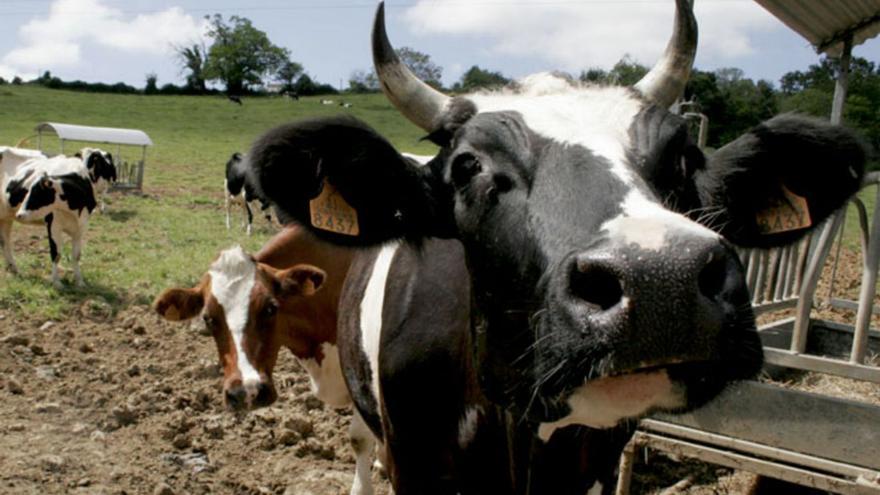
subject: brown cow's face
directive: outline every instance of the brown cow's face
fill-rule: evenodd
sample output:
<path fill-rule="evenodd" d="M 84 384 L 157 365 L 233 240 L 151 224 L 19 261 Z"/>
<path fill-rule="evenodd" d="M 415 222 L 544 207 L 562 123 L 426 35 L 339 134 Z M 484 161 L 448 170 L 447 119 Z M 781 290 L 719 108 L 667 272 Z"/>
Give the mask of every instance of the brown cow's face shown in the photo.
<path fill-rule="evenodd" d="M 157 312 L 169 320 L 189 319 L 201 312 L 206 325 L 213 335 L 224 372 L 223 386 L 226 403 L 232 409 L 241 410 L 268 406 L 278 397 L 271 377 L 280 346 L 287 337 L 284 319 L 279 316 L 280 310 L 289 299 L 313 295 L 325 278 L 322 270 L 306 265 L 299 265 L 281 271 L 259 263 L 237 246 L 223 252 L 213 264 L 198 287 L 191 289 L 169 289 L 159 297 L 154 305 Z"/>

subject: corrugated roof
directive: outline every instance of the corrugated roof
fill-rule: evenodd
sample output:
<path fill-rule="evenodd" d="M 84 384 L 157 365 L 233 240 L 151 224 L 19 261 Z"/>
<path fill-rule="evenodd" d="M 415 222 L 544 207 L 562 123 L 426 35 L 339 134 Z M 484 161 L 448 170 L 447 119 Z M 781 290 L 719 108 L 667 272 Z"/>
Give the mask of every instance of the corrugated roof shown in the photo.
<path fill-rule="evenodd" d="M 839 56 L 843 48 L 843 41 L 848 34 L 853 33 L 853 47 L 880 34 L 880 0 L 754 0 L 792 29 L 808 40 L 821 53 L 825 53 L 831 56 Z"/>
<path fill-rule="evenodd" d="M 57 134 L 60 139 L 115 144 L 119 144 L 143 146 L 151 146 L 153 143 L 147 134 L 141 130 L 85 126 L 48 122 L 37 124 L 35 131 L 42 132 L 48 131 Z"/>

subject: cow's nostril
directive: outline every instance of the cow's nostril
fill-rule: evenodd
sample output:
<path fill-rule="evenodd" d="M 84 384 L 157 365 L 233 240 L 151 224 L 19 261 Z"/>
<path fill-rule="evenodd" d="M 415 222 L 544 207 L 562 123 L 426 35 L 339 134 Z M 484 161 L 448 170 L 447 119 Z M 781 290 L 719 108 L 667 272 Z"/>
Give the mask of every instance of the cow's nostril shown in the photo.
<path fill-rule="evenodd" d="M 246 403 L 247 392 L 243 387 L 239 386 L 225 391 L 226 402 L 228 406 L 234 409 L 240 409 L 244 407 Z"/>
<path fill-rule="evenodd" d="M 273 394 L 270 386 L 265 383 L 260 383 L 258 387 L 256 397 L 254 401 L 255 405 L 262 406 L 266 406 L 272 403 L 274 400 Z"/>
<path fill-rule="evenodd" d="M 698 284 L 701 294 L 706 297 L 713 300 L 720 296 L 724 290 L 726 282 L 730 272 L 727 256 L 716 253 L 712 253 L 698 276 Z"/>
<path fill-rule="evenodd" d="M 570 285 L 572 294 L 576 297 L 590 305 L 595 306 L 604 311 L 616 305 L 621 299 L 623 295 L 623 289 L 617 276 L 607 268 L 588 259 L 578 259 L 572 271 Z"/>

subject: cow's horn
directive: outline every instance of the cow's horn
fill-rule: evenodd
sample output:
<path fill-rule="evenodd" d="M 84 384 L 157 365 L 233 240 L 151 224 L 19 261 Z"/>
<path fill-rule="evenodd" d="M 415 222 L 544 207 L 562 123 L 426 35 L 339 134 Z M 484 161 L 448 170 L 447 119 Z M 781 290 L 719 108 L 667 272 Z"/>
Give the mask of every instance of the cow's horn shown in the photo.
<path fill-rule="evenodd" d="M 634 87 L 647 99 L 665 108 L 674 104 L 677 99 L 683 95 L 685 87 L 689 78 L 696 52 L 698 35 L 697 24 L 693 14 L 692 5 L 693 0 L 676 0 L 676 17 L 672 36 L 661 59 L 655 65 Z"/>
<path fill-rule="evenodd" d="M 450 98 L 417 78 L 398 57 L 388 39 L 385 27 L 384 2 L 380 2 L 376 13 L 372 35 L 372 50 L 375 69 L 383 92 L 396 108 L 409 120 L 428 132 L 435 131 L 435 120 L 445 111 Z"/>

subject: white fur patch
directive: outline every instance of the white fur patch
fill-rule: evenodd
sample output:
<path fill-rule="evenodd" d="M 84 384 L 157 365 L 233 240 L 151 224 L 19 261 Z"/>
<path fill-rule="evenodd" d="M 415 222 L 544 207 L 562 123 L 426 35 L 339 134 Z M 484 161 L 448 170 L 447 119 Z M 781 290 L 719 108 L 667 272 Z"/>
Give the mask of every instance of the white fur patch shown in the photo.
<path fill-rule="evenodd" d="M 598 481 L 593 484 L 593 486 L 588 490 L 587 495 L 602 495 L 603 485 Z"/>
<path fill-rule="evenodd" d="M 561 143 L 582 145 L 593 153 L 610 161 L 614 173 L 627 183 L 632 183 L 632 173 L 627 164 L 626 153 L 631 146 L 630 127 L 636 116 L 646 104 L 637 98 L 627 88 L 572 84 L 561 78 L 548 73 L 539 73 L 522 79 L 517 90 L 469 95 L 468 99 L 474 102 L 480 112 L 495 111 L 515 111 L 521 114 L 526 125 L 536 133 Z"/>
<path fill-rule="evenodd" d="M 363 350 L 368 359 L 371 371 L 371 386 L 376 400 L 380 401 L 379 374 L 379 354 L 382 325 L 382 316 L 386 284 L 392 261 L 400 243 L 391 243 L 383 246 L 375 261 L 360 307 L 361 342 Z"/>
<path fill-rule="evenodd" d="M 666 249 L 668 237 L 673 233 L 683 234 L 692 237 L 698 237 L 710 239 L 716 239 L 720 236 L 711 230 L 688 218 L 665 208 L 660 204 L 648 198 L 636 189 L 632 189 L 623 200 L 622 214 L 603 223 L 601 230 L 605 230 L 610 238 L 625 245 L 634 244 L 642 249 L 657 251 Z"/>
<path fill-rule="evenodd" d="M 351 401 L 350 395 L 346 386 L 340 364 L 338 347 L 325 341 L 321 346 L 323 358 L 320 364 L 314 358 L 298 360 L 307 371 L 309 375 L 311 389 L 315 396 L 331 407 L 340 408 L 349 405 Z"/>
<path fill-rule="evenodd" d="M 652 408 L 675 408 L 684 405 L 684 395 L 682 390 L 670 380 L 666 370 L 630 374 L 593 380 L 586 383 L 574 391 L 567 401 L 571 409 L 569 415 L 555 422 L 541 424 L 538 432 L 541 439 L 547 442 L 555 429 L 574 424 L 586 425 L 595 428 L 607 428 L 615 426 L 622 419 L 639 417 Z"/>
<path fill-rule="evenodd" d="M 259 374 L 247 358 L 243 348 L 244 331 L 248 320 L 250 297 L 255 283 L 256 265 L 252 258 L 238 245 L 222 252 L 219 257 L 209 268 L 211 283 L 211 292 L 223 309 L 227 325 L 232 335 L 237 357 L 237 365 L 242 377 L 242 381 L 244 385 L 260 382 Z"/>
<path fill-rule="evenodd" d="M 463 416 L 460 418 L 458 428 L 458 443 L 460 448 L 464 449 L 472 442 L 475 437 L 477 432 L 479 416 L 482 414 L 482 408 L 479 406 L 468 406 Z"/>

